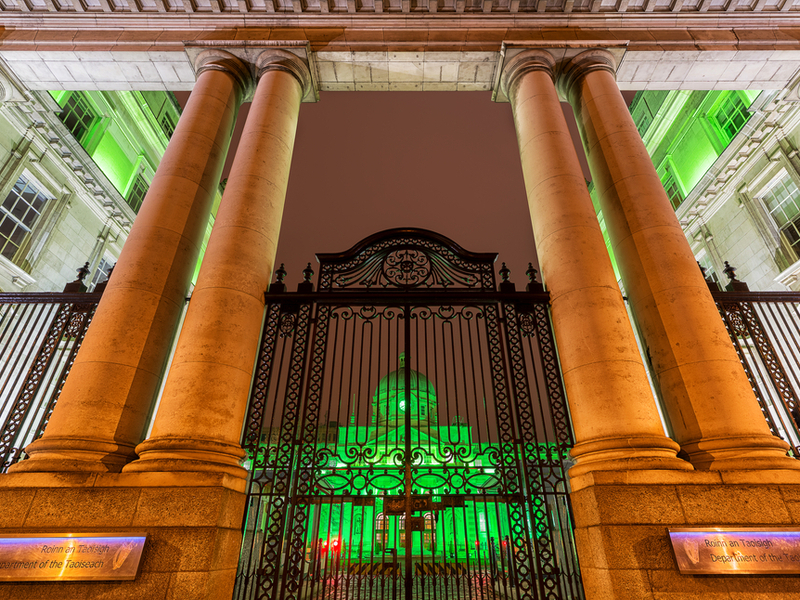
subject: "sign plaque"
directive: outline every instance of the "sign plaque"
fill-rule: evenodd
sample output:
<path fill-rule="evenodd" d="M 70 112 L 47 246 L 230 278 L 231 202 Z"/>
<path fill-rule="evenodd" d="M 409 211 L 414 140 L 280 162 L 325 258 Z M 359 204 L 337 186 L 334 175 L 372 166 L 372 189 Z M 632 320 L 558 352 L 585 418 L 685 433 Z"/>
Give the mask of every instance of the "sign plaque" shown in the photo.
<path fill-rule="evenodd" d="M 61 581 L 92 580 L 97 581 L 120 580 L 134 580 L 138 574 L 143 549 L 147 537 L 146 533 L 134 533 L 118 534 L 101 533 L 97 534 L 47 534 L 5 535 L 0 538 L 0 581 Z"/>
<path fill-rule="evenodd" d="M 788 528 L 720 528 L 686 529 L 667 529 L 680 574 L 715 574 L 719 575 L 756 574 L 783 574 L 800 573 L 800 529 Z"/>

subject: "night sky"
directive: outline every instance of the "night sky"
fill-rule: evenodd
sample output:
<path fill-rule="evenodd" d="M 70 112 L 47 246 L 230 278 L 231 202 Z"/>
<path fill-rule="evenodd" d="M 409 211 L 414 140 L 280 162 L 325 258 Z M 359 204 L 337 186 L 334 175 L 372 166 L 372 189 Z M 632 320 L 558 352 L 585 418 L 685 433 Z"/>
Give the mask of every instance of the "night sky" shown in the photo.
<path fill-rule="evenodd" d="M 524 274 L 529 261 L 537 263 L 510 105 L 493 103 L 489 92 L 321 92 L 320 103 L 302 105 L 276 263 L 285 263 L 289 274 L 286 280 L 293 291 L 307 262 L 316 263 L 314 253 L 343 252 L 368 235 L 384 229 L 398 227 L 422 227 L 446 235 L 471 252 L 499 252 L 497 269 L 504 260 L 512 270 L 512 279 L 521 290 L 527 280 Z M 249 105 L 244 105 L 237 121 L 237 131 L 244 126 Z M 563 105 L 571 129 L 575 125 L 568 105 Z M 234 154 L 235 135 L 224 177 Z M 182 105 L 189 93 L 177 94 Z"/>

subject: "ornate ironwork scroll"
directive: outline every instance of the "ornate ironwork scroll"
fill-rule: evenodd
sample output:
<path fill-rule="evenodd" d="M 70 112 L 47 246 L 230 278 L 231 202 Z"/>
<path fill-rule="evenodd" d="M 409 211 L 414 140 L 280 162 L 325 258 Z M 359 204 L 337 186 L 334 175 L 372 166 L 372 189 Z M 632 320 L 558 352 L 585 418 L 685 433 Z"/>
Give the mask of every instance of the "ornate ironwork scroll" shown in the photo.
<path fill-rule="evenodd" d="M 373 289 L 468 289 L 486 291 L 495 291 L 495 280 L 493 266 L 496 254 L 479 254 L 468 252 L 444 236 L 428 231 L 416 229 L 395 229 L 381 232 L 364 240 L 346 252 L 339 254 L 317 254 L 320 264 L 319 291 L 350 288 Z"/>

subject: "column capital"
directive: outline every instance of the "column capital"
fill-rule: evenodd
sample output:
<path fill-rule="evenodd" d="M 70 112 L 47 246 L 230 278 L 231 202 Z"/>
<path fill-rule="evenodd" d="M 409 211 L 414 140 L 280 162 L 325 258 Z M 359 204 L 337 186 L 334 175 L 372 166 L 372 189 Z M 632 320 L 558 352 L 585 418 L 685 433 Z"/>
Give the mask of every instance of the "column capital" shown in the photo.
<path fill-rule="evenodd" d="M 608 72 L 615 78 L 617 66 L 617 60 L 612 53 L 604 49 L 592 49 L 580 53 L 562 64 L 556 81 L 556 86 L 561 98 L 571 102 L 570 97 L 575 86 L 581 79 L 591 72 L 604 70 Z"/>
<path fill-rule="evenodd" d="M 239 105 L 251 96 L 254 88 L 254 81 L 249 66 L 235 55 L 227 51 L 215 48 L 203 50 L 194 60 L 195 73 L 198 78 L 204 71 L 213 70 L 225 72 L 231 76 L 237 84 L 238 99 Z"/>
<path fill-rule="evenodd" d="M 512 101 L 516 93 L 516 87 L 521 79 L 522 75 L 536 71 L 542 71 L 548 74 L 551 79 L 553 79 L 556 65 L 556 61 L 550 52 L 544 50 L 533 49 L 526 50 L 512 57 L 504 67 L 501 76 L 501 85 L 503 93 Z"/>
<path fill-rule="evenodd" d="M 305 60 L 293 53 L 282 49 L 274 48 L 263 51 L 259 54 L 255 61 L 255 65 L 256 79 L 259 80 L 267 71 L 282 71 L 287 72 L 293 76 L 300 84 L 304 101 L 308 101 L 309 96 L 313 97 L 314 93 L 312 78 L 309 68 Z"/>

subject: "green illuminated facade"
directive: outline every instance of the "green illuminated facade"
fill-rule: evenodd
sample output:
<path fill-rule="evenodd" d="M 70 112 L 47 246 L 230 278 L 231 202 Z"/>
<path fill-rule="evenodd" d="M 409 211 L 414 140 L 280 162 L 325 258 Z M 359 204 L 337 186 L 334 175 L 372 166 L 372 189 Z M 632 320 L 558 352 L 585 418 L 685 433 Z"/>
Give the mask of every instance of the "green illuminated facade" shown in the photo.
<path fill-rule="evenodd" d="M 725 260 L 737 268 L 737 277 L 748 282 L 751 289 L 776 290 L 796 287 L 792 272 L 797 271 L 800 245 L 800 167 L 797 160 L 798 124 L 797 104 L 781 100 L 779 92 L 738 90 L 718 91 L 654 91 L 637 92 L 630 106 L 631 113 L 698 261 L 707 271 L 707 276 L 724 289 L 728 281 L 723 274 Z M 594 187 L 589 186 L 604 233 L 605 227 Z M 613 253 L 606 234 L 606 242 L 613 261 Z"/>
<path fill-rule="evenodd" d="M 70 132 L 91 157 L 134 211 L 138 211 L 148 187 L 180 116 L 180 109 L 172 93 L 160 91 L 126 92 L 103 92 L 62 91 L 51 93 L 61 109 L 58 116 Z"/>
<path fill-rule="evenodd" d="M 0 122 L 0 156 L 4 165 L 0 172 L 0 291 L 61 291 L 66 283 L 75 279 L 77 269 L 88 262 L 90 273 L 86 281 L 90 290 L 105 277 L 116 261 L 180 117 L 180 108 L 172 93 L 164 91 L 90 91 L 24 92 L 13 87 L 0 66 L 0 82 L 11 94 Z M 213 224 L 213 216 L 206 228 L 202 251 Z M 221 198 L 221 189 L 216 195 L 212 216 Z"/>

